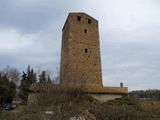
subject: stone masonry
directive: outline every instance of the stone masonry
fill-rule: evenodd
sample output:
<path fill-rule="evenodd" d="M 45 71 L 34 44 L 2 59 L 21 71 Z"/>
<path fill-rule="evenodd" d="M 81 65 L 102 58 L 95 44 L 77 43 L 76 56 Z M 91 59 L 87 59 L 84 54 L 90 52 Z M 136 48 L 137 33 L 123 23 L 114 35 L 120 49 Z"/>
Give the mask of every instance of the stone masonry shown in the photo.
<path fill-rule="evenodd" d="M 101 62 L 100 53 L 99 35 L 98 26 L 98 21 L 85 13 L 69 13 L 68 17 L 62 30 L 62 39 L 61 54 L 60 75 L 60 84 L 62 85 L 66 85 L 70 87 L 84 87 L 87 93 L 91 95 L 96 99 L 102 102 L 113 99 L 128 95 L 128 89 L 127 87 L 123 87 L 123 83 L 120 84 L 120 87 L 103 87 L 102 82 Z"/>
<path fill-rule="evenodd" d="M 102 82 L 101 62 L 100 53 L 99 35 L 98 26 L 98 21 L 90 16 L 84 13 L 70 13 L 62 30 L 62 40 L 61 53 L 60 74 L 60 86 L 61 84 L 64 91 L 66 87 L 67 86 L 64 85 L 68 85 L 67 87 L 84 87 L 85 92 L 90 95 L 94 98 L 101 102 L 118 98 L 128 95 L 128 88 L 123 86 L 123 83 L 120 84 L 120 87 L 103 87 Z M 38 99 L 36 99 L 38 95 L 37 92 L 42 91 L 46 91 L 50 88 L 54 87 L 56 85 L 50 83 L 44 84 L 45 83 L 40 84 L 34 83 L 29 90 L 34 91 L 29 95 L 28 99 L 29 103 L 33 103 Z"/>
<path fill-rule="evenodd" d="M 84 85 L 85 86 L 89 86 L 102 87 L 102 79 L 101 64 L 100 51 L 99 36 L 98 25 L 98 21 L 90 16 L 84 13 L 70 13 L 68 17 L 62 30 L 62 41 L 61 54 L 60 79 L 60 83 L 65 84 L 72 86 L 76 86 L 76 85 L 80 86 Z"/>

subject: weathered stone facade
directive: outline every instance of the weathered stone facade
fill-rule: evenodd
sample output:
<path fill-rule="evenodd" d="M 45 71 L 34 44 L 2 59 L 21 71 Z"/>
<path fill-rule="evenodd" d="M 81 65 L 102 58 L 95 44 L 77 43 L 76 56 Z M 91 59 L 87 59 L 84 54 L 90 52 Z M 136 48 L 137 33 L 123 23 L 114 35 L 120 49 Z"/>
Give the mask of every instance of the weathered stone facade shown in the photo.
<path fill-rule="evenodd" d="M 90 16 L 84 13 L 70 13 L 62 30 L 63 33 L 62 38 L 61 57 L 60 76 L 60 80 L 61 84 L 67 84 L 72 86 L 81 85 L 98 87 L 102 87 L 102 79 L 101 64 L 100 51 L 99 36 L 98 25 L 98 21 Z"/>
<path fill-rule="evenodd" d="M 107 102 L 109 100 L 113 100 L 117 98 L 120 98 L 124 95 L 116 94 L 88 94 L 90 95 L 97 100 L 102 103 L 105 102 Z"/>
<path fill-rule="evenodd" d="M 61 54 L 60 75 L 60 87 L 62 87 L 63 88 L 56 91 L 60 94 L 65 91 L 65 88 L 72 87 L 84 87 L 85 89 L 86 94 L 89 94 L 94 98 L 101 102 L 106 102 L 107 100 L 111 100 L 117 98 L 128 95 L 128 89 L 127 87 L 123 87 L 123 83 L 120 83 L 120 87 L 103 87 L 102 82 L 101 62 L 100 53 L 99 35 L 98 26 L 98 21 L 90 16 L 84 13 L 70 13 L 62 30 L 62 39 Z M 39 96 L 39 92 L 46 92 L 46 93 L 51 90 L 54 89 L 55 85 L 54 84 L 46 83 L 36 83 L 32 85 L 30 89 L 34 92 L 29 95 L 28 100 L 29 103 L 33 103 L 37 100 L 37 96 Z M 67 87 L 64 85 L 68 85 Z"/>
<path fill-rule="evenodd" d="M 123 87 L 123 83 L 120 84 L 120 87 L 103 87 L 102 82 L 101 62 L 99 38 L 98 23 L 98 21 L 85 13 L 69 13 L 68 17 L 62 30 L 63 34 L 62 35 L 61 58 L 60 75 L 60 84 L 63 85 L 67 85 L 70 87 L 77 87 L 81 86 L 85 88 L 86 92 L 90 93 L 91 94 L 96 94 L 100 95 L 100 94 L 106 98 L 107 94 L 111 94 L 108 96 L 119 97 L 124 95 L 128 95 L 128 89 L 127 87 Z"/>

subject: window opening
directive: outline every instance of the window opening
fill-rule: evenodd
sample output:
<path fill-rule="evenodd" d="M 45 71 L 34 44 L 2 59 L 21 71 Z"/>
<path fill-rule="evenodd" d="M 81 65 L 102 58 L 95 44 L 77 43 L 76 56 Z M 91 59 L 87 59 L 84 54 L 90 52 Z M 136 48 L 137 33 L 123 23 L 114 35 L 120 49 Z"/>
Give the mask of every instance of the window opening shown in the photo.
<path fill-rule="evenodd" d="M 84 33 L 87 33 L 87 29 L 86 30 L 85 28 Z"/>
<path fill-rule="evenodd" d="M 88 19 L 88 24 L 91 24 L 91 19 Z"/>
<path fill-rule="evenodd" d="M 79 16 L 77 16 L 77 20 L 80 21 L 81 21 L 81 17 Z"/>
<path fill-rule="evenodd" d="M 88 49 L 86 47 L 85 52 L 86 53 L 88 53 Z"/>

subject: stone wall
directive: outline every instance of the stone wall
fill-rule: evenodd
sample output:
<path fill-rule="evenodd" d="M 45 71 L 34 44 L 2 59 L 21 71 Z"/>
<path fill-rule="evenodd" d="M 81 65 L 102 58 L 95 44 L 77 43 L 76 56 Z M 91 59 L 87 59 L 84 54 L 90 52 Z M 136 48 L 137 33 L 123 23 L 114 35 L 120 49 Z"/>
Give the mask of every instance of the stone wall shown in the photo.
<path fill-rule="evenodd" d="M 63 28 L 62 42 L 61 57 L 60 78 L 61 83 L 62 83 L 67 80 L 67 84 L 77 85 L 83 84 L 93 86 L 97 86 L 102 87 L 102 81 L 101 64 L 100 51 L 99 38 L 98 25 L 98 21 L 95 19 L 84 13 L 70 13 Z"/>
<path fill-rule="evenodd" d="M 109 94 L 90 94 L 91 96 L 100 102 L 103 102 L 101 103 L 108 101 L 109 100 L 113 100 L 117 98 L 121 98 L 123 95 Z"/>

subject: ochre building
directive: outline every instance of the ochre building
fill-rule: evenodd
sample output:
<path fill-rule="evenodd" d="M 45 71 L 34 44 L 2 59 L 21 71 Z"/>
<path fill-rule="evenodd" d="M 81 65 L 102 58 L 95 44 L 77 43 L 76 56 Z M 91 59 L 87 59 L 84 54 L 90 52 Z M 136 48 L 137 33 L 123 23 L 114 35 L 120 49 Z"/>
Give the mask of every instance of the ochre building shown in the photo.
<path fill-rule="evenodd" d="M 98 26 L 98 21 L 85 13 L 69 13 L 68 17 L 62 30 L 63 33 L 62 38 L 61 57 L 60 70 L 60 85 L 62 85 L 62 89 L 59 91 L 61 91 L 65 90 L 66 86 L 71 87 L 83 87 L 85 92 L 101 102 L 106 102 L 107 100 L 111 100 L 117 98 L 128 95 L 128 88 L 123 86 L 122 82 L 119 87 L 104 87 L 102 84 L 101 60 L 100 51 L 99 35 Z M 34 91 L 29 95 L 28 100 L 29 104 L 36 103 L 34 102 L 38 100 L 37 98 L 39 90 L 40 91 L 47 92 L 47 90 L 53 87 L 55 87 L 55 85 L 50 83 L 34 83 L 29 90 Z"/>
<path fill-rule="evenodd" d="M 101 64 L 100 51 L 99 36 L 98 25 L 98 21 L 92 17 L 84 13 L 70 13 L 68 17 L 62 30 L 63 33 L 62 38 L 61 56 L 60 77 L 60 81 L 61 83 L 75 86 L 93 86 L 102 87 L 102 79 Z"/>
<path fill-rule="evenodd" d="M 62 85 L 66 85 L 70 87 L 82 87 L 86 88 L 87 92 L 93 96 L 95 98 L 100 100 L 101 101 L 105 101 L 109 99 L 113 99 L 118 98 L 124 95 L 128 95 L 128 88 L 123 86 L 122 82 L 120 87 L 103 87 L 102 80 L 101 60 L 100 49 L 99 33 L 98 28 L 98 21 L 94 18 L 90 16 L 85 13 L 70 13 L 66 21 L 62 30 L 62 40 L 61 53 L 60 74 L 60 84 Z"/>

